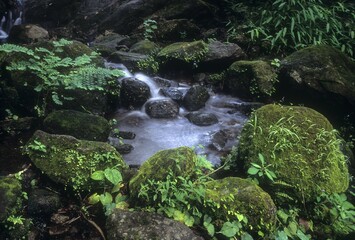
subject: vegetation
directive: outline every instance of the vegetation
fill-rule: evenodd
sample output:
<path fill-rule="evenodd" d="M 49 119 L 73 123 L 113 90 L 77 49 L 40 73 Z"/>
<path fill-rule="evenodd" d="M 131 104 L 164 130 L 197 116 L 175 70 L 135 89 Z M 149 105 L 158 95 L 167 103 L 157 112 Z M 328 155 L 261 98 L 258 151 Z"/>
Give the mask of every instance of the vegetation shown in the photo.
<path fill-rule="evenodd" d="M 64 52 L 64 47 L 74 43 L 73 42 L 63 39 L 51 42 L 53 50 L 42 47 L 36 47 L 33 49 L 27 47 L 10 44 L 6 44 L 0 45 L 0 53 L 5 53 L 7 57 L 10 57 L 11 61 L 6 68 L 8 71 L 25 73 L 36 77 L 34 85 L 32 78 L 27 78 L 22 84 L 26 86 L 33 86 L 34 91 L 38 92 L 40 101 L 35 107 L 37 113 L 41 116 L 45 115 L 47 105 L 50 101 L 58 105 L 63 105 L 63 101 L 73 100 L 73 98 L 68 97 L 63 94 L 63 90 L 73 90 L 78 89 L 92 91 L 103 91 L 109 93 L 115 94 L 117 90 L 112 92 L 113 89 L 117 89 L 115 79 L 122 75 L 121 71 L 108 69 L 98 66 L 95 62 L 98 57 L 97 53 L 93 52 L 72 58 L 68 56 L 63 57 L 60 55 Z"/>
<path fill-rule="evenodd" d="M 323 0 L 303 0 L 299 1 L 293 0 L 273 0 L 254 2 L 256 1 L 244 1 L 224 0 L 227 4 L 230 15 L 229 30 L 229 39 L 232 41 L 236 36 L 242 32 L 248 35 L 251 40 L 256 42 L 265 47 L 269 50 L 284 53 L 312 45 L 328 44 L 334 46 L 353 57 L 354 56 L 355 28 L 354 22 L 355 18 L 355 6 L 348 1 L 335 1 L 331 2 Z M 243 29 L 237 29 L 239 23 L 243 24 Z"/>

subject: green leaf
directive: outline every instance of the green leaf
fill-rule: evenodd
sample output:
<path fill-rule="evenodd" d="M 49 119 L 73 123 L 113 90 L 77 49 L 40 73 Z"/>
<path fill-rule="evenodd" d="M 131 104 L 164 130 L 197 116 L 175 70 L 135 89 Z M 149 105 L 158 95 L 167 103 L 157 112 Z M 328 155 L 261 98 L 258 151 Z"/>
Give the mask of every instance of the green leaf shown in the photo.
<path fill-rule="evenodd" d="M 230 238 L 236 235 L 239 230 L 239 227 L 234 223 L 229 222 L 225 222 L 223 225 L 221 231 L 220 229 L 220 233 L 226 236 L 226 237 L 230 237 Z"/>
<path fill-rule="evenodd" d="M 208 233 L 210 236 L 214 236 L 215 234 L 215 228 L 213 224 L 209 222 L 204 222 L 203 225 L 206 229 Z"/>
<path fill-rule="evenodd" d="M 252 166 L 252 167 L 249 168 L 247 172 L 248 174 L 253 175 L 257 174 L 258 173 L 260 169 L 256 168 Z"/>
<path fill-rule="evenodd" d="M 116 169 L 115 169 L 108 168 L 104 170 L 104 174 L 107 180 L 111 182 L 111 183 L 115 185 L 122 181 L 122 176 L 120 172 Z"/>
<path fill-rule="evenodd" d="M 100 195 L 100 201 L 104 206 L 113 202 L 113 199 L 111 194 L 107 192 L 104 192 L 106 193 Z"/>
<path fill-rule="evenodd" d="M 104 177 L 104 172 L 101 170 L 97 171 L 95 171 L 95 172 L 91 174 L 91 179 L 95 180 L 100 181 L 104 180 L 105 176 Z"/>
<path fill-rule="evenodd" d="M 250 234 L 246 233 L 243 233 L 241 237 L 241 240 L 253 240 L 253 238 Z"/>
<path fill-rule="evenodd" d="M 99 202 L 100 200 L 100 196 L 96 193 L 92 194 L 88 199 L 90 205 L 91 204 L 93 205 Z"/>
<path fill-rule="evenodd" d="M 113 185 L 115 186 L 111 189 L 111 193 L 114 193 L 119 192 L 124 185 L 123 186 L 122 182 L 117 183 L 119 184 Z"/>

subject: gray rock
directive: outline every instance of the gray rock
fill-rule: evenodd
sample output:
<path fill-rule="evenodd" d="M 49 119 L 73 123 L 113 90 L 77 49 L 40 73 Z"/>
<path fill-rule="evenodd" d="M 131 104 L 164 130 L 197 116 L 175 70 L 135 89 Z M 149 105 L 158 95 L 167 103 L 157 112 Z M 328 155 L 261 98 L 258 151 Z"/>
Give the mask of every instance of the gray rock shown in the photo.
<path fill-rule="evenodd" d="M 237 44 L 231 43 L 223 43 L 219 41 L 212 41 L 212 42 L 208 44 L 208 50 L 205 56 L 204 57 L 203 62 L 222 61 L 226 62 L 227 61 L 231 63 L 237 60 L 244 58 L 246 55 L 243 51 Z"/>
<path fill-rule="evenodd" d="M 41 41 L 47 41 L 49 38 L 49 34 L 47 30 L 37 25 L 31 24 L 26 24 L 22 25 L 17 25 L 12 27 L 10 32 L 8 41 L 12 43 L 21 44 L 26 44 L 33 43 Z"/>
<path fill-rule="evenodd" d="M 147 102 L 145 108 L 148 115 L 153 118 L 173 118 L 177 116 L 179 112 L 179 105 L 174 101 L 170 99 L 160 99 L 156 100 L 152 100 Z"/>
<path fill-rule="evenodd" d="M 140 54 L 147 55 L 151 53 L 158 48 L 158 45 L 155 43 L 149 40 L 144 40 L 140 41 L 131 46 L 129 52 L 136 53 Z"/>
<path fill-rule="evenodd" d="M 62 205 L 62 203 L 59 195 L 58 194 L 48 190 L 44 189 L 34 189 L 30 195 L 28 199 L 28 214 L 33 217 L 38 218 L 48 218 L 59 209 Z"/>
<path fill-rule="evenodd" d="M 107 235 L 108 240 L 114 240 L 118 239 L 127 240 L 151 240 L 155 239 L 164 240 L 203 240 L 203 238 L 194 234 L 194 232 L 182 223 L 166 218 L 159 214 L 146 212 L 126 211 L 127 210 L 114 209 L 112 214 L 108 218 L 106 223 Z"/>
<path fill-rule="evenodd" d="M 137 67 L 137 63 L 142 60 L 145 60 L 148 56 L 146 55 L 137 53 L 120 51 L 117 51 L 113 53 L 108 57 L 108 60 L 117 63 L 121 63 L 125 65 L 128 69 L 136 69 Z"/>
<path fill-rule="evenodd" d="M 193 112 L 189 113 L 185 116 L 191 123 L 192 123 L 199 126 L 209 126 L 218 123 L 218 118 L 212 113 Z"/>
<path fill-rule="evenodd" d="M 201 86 L 193 86 L 188 90 L 183 99 L 183 105 L 187 110 L 192 111 L 196 111 L 205 106 L 205 104 L 209 98 L 210 96 L 206 88 L 205 88 Z"/>
<path fill-rule="evenodd" d="M 222 130 L 216 132 L 211 135 L 211 142 L 210 146 L 218 151 L 221 151 L 225 146 L 228 139 L 228 136 L 226 132 Z"/>
<path fill-rule="evenodd" d="M 160 86 L 161 87 L 178 87 L 179 85 L 178 83 L 172 80 L 167 79 L 159 77 L 153 77 L 154 82 Z"/>
<path fill-rule="evenodd" d="M 100 53 L 103 57 L 107 57 L 113 53 L 117 51 L 118 43 L 127 38 L 128 37 L 115 33 L 110 33 L 106 35 L 101 35 L 96 38 L 94 42 L 92 42 L 90 47 L 94 50 Z"/>
<path fill-rule="evenodd" d="M 159 93 L 160 93 L 166 97 L 168 97 L 180 104 L 182 102 L 183 96 L 183 92 L 178 89 L 179 88 L 171 87 L 167 87 L 169 88 L 164 88 L 160 89 Z"/>
<path fill-rule="evenodd" d="M 151 97 L 150 89 L 148 85 L 145 83 L 136 79 L 132 78 L 127 78 L 122 80 L 122 84 L 120 96 L 122 105 L 127 108 L 132 108 L 136 109 L 142 107 L 147 100 Z"/>

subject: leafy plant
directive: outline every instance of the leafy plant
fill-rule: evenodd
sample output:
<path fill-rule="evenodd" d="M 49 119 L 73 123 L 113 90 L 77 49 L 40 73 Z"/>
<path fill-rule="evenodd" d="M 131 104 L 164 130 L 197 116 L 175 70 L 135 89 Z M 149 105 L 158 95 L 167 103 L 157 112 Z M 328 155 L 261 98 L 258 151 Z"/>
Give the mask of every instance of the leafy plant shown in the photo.
<path fill-rule="evenodd" d="M 111 168 L 107 168 L 103 171 L 101 170 L 93 172 L 91 176 L 91 179 L 102 182 L 105 185 L 103 193 L 100 194 L 96 193 L 92 194 L 89 198 L 89 204 L 96 204 L 100 202 L 103 206 L 105 211 L 105 215 L 109 215 L 113 209 L 117 208 L 124 209 L 128 207 L 126 200 L 126 196 L 122 195 L 121 191 L 124 185 L 122 181 L 123 181 L 121 173 L 117 169 Z M 107 181 L 110 184 L 107 187 Z M 107 188 L 110 189 L 107 192 Z"/>
<path fill-rule="evenodd" d="M 46 145 L 45 145 L 39 141 L 35 140 L 34 139 L 33 143 L 29 144 L 27 147 L 32 150 L 41 152 L 46 153 L 47 151 Z"/>
<path fill-rule="evenodd" d="M 303 0 L 299 1 L 293 0 L 273 0 L 258 2 L 258 3 L 243 1 L 241 3 L 231 0 L 225 0 L 228 4 L 228 10 L 231 14 L 231 20 L 233 24 L 229 24 L 229 34 L 237 35 L 238 31 L 235 26 L 237 20 L 241 13 L 236 6 L 241 5 L 249 10 L 242 13 L 243 19 L 238 19 L 246 23 L 245 29 L 251 40 L 258 42 L 264 46 L 268 45 L 267 49 L 278 52 L 285 52 L 296 49 L 299 49 L 309 45 L 313 45 L 326 44 L 334 46 L 353 56 L 355 33 L 355 27 L 354 23 L 355 17 L 354 5 L 348 2 L 344 1 L 325 2 L 324 0 Z"/>
<path fill-rule="evenodd" d="M 71 98 L 60 94 L 60 90 L 68 90 L 79 89 L 91 91 L 102 91 L 106 93 L 112 93 L 112 86 L 116 85 L 115 78 L 122 75 L 121 71 L 116 69 L 108 69 L 97 66 L 94 61 L 98 56 L 97 52 L 92 52 L 88 55 L 84 54 L 75 58 L 67 57 L 60 57 L 60 54 L 64 52 L 64 47 L 74 42 L 62 39 L 61 40 L 52 42 L 53 51 L 42 47 L 37 47 L 33 49 L 21 46 L 10 44 L 6 44 L 0 45 L 0 52 L 4 52 L 8 54 L 17 54 L 13 61 L 5 68 L 9 71 L 24 72 L 34 75 L 37 79 L 34 87 L 34 91 L 38 92 L 42 101 L 35 109 L 39 115 L 44 115 L 46 110 L 46 105 L 50 100 L 57 105 L 62 105 L 64 101 L 74 100 Z M 23 84 L 30 86 L 29 80 Z"/>
<path fill-rule="evenodd" d="M 146 19 L 143 23 L 144 31 L 144 35 L 145 39 L 149 40 L 153 39 L 155 32 L 158 28 L 157 26 L 157 22 L 154 20 L 150 19 Z"/>
<path fill-rule="evenodd" d="M 265 160 L 263 155 L 259 153 L 258 156 L 260 163 L 261 164 L 254 163 L 256 162 L 251 162 L 251 165 L 248 170 L 247 173 L 252 176 L 256 176 L 259 178 L 266 177 L 273 182 L 276 178 L 276 174 L 271 170 L 270 171 L 271 164 L 266 164 Z"/>
<path fill-rule="evenodd" d="M 221 219 L 217 219 L 213 217 L 215 212 L 222 206 L 219 204 L 205 198 L 206 190 L 205 183 L 212 179 L 204 173 L 206 168 L 211 170 L 211 164 L 205 158 L 200 157 L 195 170 L 196 175 L 188 177 L 179 176 L 175 176 L 172 170 L 169 170 L 168 174 L 165 179 L 161 180 L 150 179 L 147 183 L 142 185 L 138 196 L 146 205 L 146 209 L 163 214 L 178 221 L 182 222 L 188 226 L 196 226 L 204 229 L 212 238 L 218 233 L 230 238 L 236 236 L 243 236 L 242 239 L 251 239 L 250 235 L 244 231 L 244 227 L 247 222 L 246 217 L 240 213 L 234 212 L 230 213 L 231 218 Z"/>

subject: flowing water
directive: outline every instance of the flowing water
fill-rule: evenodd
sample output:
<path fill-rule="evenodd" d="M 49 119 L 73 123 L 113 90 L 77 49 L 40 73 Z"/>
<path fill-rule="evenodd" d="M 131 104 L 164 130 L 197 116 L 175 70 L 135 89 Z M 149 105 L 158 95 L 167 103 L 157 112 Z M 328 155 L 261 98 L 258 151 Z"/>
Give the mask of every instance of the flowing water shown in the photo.
<path fill-rule="evenodd" d="M 240 99 L 224 95 L 210 93 L 211 96 L 204 108 L 199 110 L 206 113 L 212 113 L 216 115 L 218 119 L 218 123 L 210 126 L 198 126 L 191 123 L 185 116 L 189 112 L 181 106 L 179 114 L 175 119 L 155 119 L 148 116 L 145 112 L 144 107 L 139 111 L 132 111 L 125 109 L 118 109 L 114 117 L 118 123 L 116 127 L 121 131 L 135 132 L 136 136 L 133 140 L 123 139 L 124 143 L 130 144 L 135 148 L 128 154 L 122 155 L 128 165 L 140 165 L 157 151 L 182 146 L 195 147 L 197 153 L 206 155 L 207 159 L 215 165 L 220 163 L 220 159 L 221 155 L 230 150 L 236 144 L 237 138 L 243 125 L 246 120 L 246 115 L 236 110 L 235 106 L 237 106 L 243 102 Z M 122 65 L 107 63 L 108 66 L 122 69 L 128 77 L 134 77 L 139 80 L 146 82 L 149 86 L 151 90 L 153 98 L 163 98 L 159 94 L 159 88 L 151 78 L 141 73 L 133 74 L 129 73 Z M 179 84 L 184 89 L 189 87 L 184 84 Z"/>

